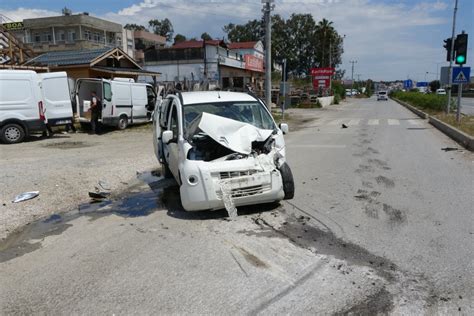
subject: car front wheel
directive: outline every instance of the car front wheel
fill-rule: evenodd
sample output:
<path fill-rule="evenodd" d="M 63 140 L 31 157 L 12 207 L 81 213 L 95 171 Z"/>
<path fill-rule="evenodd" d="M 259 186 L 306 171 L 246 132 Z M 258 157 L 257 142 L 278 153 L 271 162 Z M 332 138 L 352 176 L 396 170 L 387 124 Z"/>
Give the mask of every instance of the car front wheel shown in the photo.
<path fill-rule="evenodd" d="M 279 169 L 282 176 L 283 184 L 284 195 L 284 199 L 293 199 L 294 195 L 294 181 L 291 169 L 287 163 L 284 163 Z"/>
<path fill-rule="evenodd" d="M 22 142 L 25 136 L 25 131 L 21 125 L 12 123 L 10 124 L 6 124 L 1 130 L 0 134 L 0 138 L 4 143 L 11 144 L 18 143 Z"/>

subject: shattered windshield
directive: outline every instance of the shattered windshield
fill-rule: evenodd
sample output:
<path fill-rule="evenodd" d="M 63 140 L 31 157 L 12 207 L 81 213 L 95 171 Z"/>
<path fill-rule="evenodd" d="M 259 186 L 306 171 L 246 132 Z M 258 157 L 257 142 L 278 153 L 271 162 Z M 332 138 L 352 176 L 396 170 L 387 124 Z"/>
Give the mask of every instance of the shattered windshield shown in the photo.
<path fill-rule="evenodd" d="M 218 102 L 212 103 L 192 104 L 184 105 L 184 114 L 185 128 L 204 112 L 220 116 L 253 125 L 261 129 L 269 129 L 273 130 L 275 127 L 273 120 L 269 114 L 258 101 L 253 102 Z"/>

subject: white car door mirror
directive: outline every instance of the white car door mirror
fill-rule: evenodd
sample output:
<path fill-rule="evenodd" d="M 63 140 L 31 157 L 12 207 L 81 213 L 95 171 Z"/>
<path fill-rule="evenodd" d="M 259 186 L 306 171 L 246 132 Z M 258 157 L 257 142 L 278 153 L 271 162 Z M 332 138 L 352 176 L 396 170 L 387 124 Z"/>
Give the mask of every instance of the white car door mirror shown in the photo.
<path fill-rule="evenodd" d="M 162 140 L 164 144 L 167 144 L 172 140 L 173 136 L 173 131 L 169 130 L 165 131 L 164 131 L 162 135 Z"/>
<path fill-rule="evenodd" d="M 282 134 L 286 134 L 290 131 L 289 130 L 288 124 L 284 123 L 280 123 L 280 126 L 279 126 L 281 130 L 284 133 Z"/>

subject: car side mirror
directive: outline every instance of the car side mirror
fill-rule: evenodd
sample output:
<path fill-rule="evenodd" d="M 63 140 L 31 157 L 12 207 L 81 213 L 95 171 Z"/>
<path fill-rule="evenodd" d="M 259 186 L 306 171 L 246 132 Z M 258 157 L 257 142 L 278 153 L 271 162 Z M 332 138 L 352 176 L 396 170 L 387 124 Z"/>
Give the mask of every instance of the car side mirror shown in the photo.
<path fill-rule="evenodd" d="M 284 123 L 280 123 L 279 127 L 283 133 L 283 134 L 287 134 L 289 131 L 289 129 L 288 124 Z"/>
<path fill-rule="evenodd" d="M 169 130 L 167 130 L 162 133 L 162 139 L 163 143 L 168 144 L 169 144 L 169 143 L 173 138 L 173 131 Z"/>

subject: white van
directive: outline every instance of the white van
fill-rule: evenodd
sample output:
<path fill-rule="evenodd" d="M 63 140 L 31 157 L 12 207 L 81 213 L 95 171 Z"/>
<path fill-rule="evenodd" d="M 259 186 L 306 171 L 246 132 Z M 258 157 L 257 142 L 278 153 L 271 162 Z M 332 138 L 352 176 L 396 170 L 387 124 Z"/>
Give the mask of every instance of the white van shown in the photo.
<path fill-rule="evenodd" d="M 114 126 L 124 130 L 129 124 L 143 123 L 149 121 L 157 99 L 152 85 L 141 83 L 135 83 L 133 79 L 125 78 L 117 78 L 112 80 L 102 79 L 85 78 L 77 80 L 75 89 L 76 99 L 77 114 L 81 123 L 90 123 L 91 92 L 95 92 L 98 98 L 101 102 L 102 108 L 100 121 L 105 125 Z"/>
<path fill-rule="evenodd" d="M 9 144 L 22 142 L 24 138 L 35 132 L 40 132 L 45 130 L 46 124 L 57 125 L 67 124 L 72 122 L 72 109 L 66 72 L 36 74 L 36 72 L 27 70 L 0 70 L 0 140 L 5 143 Z"/>

